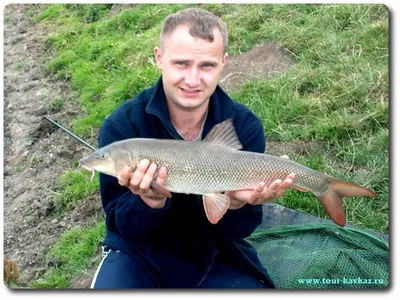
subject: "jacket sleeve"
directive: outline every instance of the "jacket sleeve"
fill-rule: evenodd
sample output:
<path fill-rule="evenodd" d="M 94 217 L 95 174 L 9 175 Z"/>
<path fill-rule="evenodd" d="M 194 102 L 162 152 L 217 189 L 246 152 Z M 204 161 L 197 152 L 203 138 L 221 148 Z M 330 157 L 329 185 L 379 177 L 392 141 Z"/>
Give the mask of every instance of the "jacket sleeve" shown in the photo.
<path fill-rule="evenodd" d="M 119 185 L 117 178 L 100 173 L 100 192 L 103 206 L 106 216 L 107 229 L 116 233 L 128 240 L 143 239 L 147 239 L 161 230 L 167 212 L 170 206 L 170 199 L 167 199 L 166 204 L 162 209 L 154 209 L 146 205 L 139 196 L 134 194 L 127 188 Z M 102 147 L 116 141 L 125 139 L 135 137 L 135 133 L 128 134 L 124 129 L 111 121 L 107 120 L 102 125 L 98 139 L 99 147 Z"/>
<path fill-rule="evenodd" d="M 216 225 L 216 229 L 219 235 L 220 235 L 224 238 L 244 238 L 249 236 L 262 222 L 262 205 L 253 205 L 247 204 L 236 210 L 228 210 L 221 220 Z M 261 121 L 253 115 L 244 120 L 242 125 L 237 126 L 242 129 L 238 133 L 239 138 L 245 151 L 264 153 L 265 149 L 265 140 L 263 128 Z"/>

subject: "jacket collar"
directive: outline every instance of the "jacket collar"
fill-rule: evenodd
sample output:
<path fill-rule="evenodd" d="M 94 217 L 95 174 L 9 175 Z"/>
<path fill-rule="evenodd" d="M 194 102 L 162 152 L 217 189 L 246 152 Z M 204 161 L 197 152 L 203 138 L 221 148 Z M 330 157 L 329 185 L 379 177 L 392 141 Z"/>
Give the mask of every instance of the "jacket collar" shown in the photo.
<path fill-rule="evenodd" d="M 213 126 L 229 118 L 232 118 L 237 112 L 237 107 L 230 97 L 229 97 L 218 84 L 216 89 L 210 98 L 208 113 L 203 132 L 203 139 Z M 149 101 L 146 107 L 146 112 L 154 115 L 158 117 L 172 136 L 177 139 L 182 139 L 176 130 L 172 123 L 166 101 L 162 80 L 162 76 L 160 76 L 154 88 Z"/>
<path fill-rule="evenodd" d="M 176 130 L 172 123 L 167 105 L 162 81 L 162 77 L 161 75 L 156 84 L 153 88 L 153 91 L 150 97 L 150 99 L 145 109 L 147 113 L 157 116 L 164 125 L 169 133 L 176 139 L 182 139 Z"/>

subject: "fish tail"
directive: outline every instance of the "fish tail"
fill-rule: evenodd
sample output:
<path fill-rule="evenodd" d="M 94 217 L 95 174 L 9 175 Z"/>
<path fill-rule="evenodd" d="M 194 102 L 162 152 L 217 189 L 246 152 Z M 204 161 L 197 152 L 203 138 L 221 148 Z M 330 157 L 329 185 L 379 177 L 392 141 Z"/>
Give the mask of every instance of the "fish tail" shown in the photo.
<path fill-rule="evenodd" d="M 346 222 L 346 218 L 343 206 L 342 199 L 344 197 L 358 197 L 365 196 L 376 197 L 376 194 L 369 190 L 359 185 L 344 181 L 336 178 L 330 177 L 331 184 L 326 192 L 321 196 L 317 197 L 321 203 L 328 215 L 334 222 L 340 226 L 344 226 Z"/>

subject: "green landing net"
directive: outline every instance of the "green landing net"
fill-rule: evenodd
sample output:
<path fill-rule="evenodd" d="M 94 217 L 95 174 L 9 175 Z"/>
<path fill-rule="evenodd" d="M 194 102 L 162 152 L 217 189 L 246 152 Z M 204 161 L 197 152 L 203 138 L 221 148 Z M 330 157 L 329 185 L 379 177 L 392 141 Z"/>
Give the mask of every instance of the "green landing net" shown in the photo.
<path fill-rule="evenodd" d="M 297 224 L 299 225 L 289 225 L 267 229 L 257 229 L 247 240 L 257 249 L 260 260 L 269 273 L 277 288 L 286 289 L 381 289 L 387 287 L 389 283 L 389 246 L 384 240 L 363 231 L 351 228 L 343 228 L 333 225 Z"/>

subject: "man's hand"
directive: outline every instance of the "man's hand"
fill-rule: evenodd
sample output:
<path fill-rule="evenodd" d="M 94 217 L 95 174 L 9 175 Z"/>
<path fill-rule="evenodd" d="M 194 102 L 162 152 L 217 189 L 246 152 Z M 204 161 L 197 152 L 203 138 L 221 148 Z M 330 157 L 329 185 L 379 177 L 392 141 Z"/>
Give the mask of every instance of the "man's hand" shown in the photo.
<path fill-rule="evenodd" d="M 128 166 L 124 168 L 121 172 L 118 177 L 118 182 L 120 185 L 128 187 L 133 193 L 139 195 L 144 202 L 149 206 L 156 209 L 163 208 L 165 205 L 167 196 L 157 193 L 152 190 L 150 186 L 154 178 L 154 175 L 157 169 L 157 165 L 154 163 L 150 163 L 150 161 L 146 159 L 139 161 L 136 169 L 132 174 L 132 169 Z M 167 168 L 161 167 L 159 171 L 158 175 L 156 179 L 156 183 L 162 186 L 165 184 L 167 175 Z"/>
<path fill-rule="evenodd" d="M 281 197 L 290 187 L 294 183 L 295 173 L 290 173 L 284 180 L 278 179 L 273 182 L 267 187 L 264 182 L 260 182 L 258 186 L 253 190 L 244 190 L 225 192 L 230 198 L 231 201 L 229 209 L 238 209 L 242 207 L 247 203 L 252 205 L 256 205 L 261 204 L 266 202 L 270 202 L 277 198 Z M 289 157 L 284 154 L 283 158 L 289 159 Z"/>

